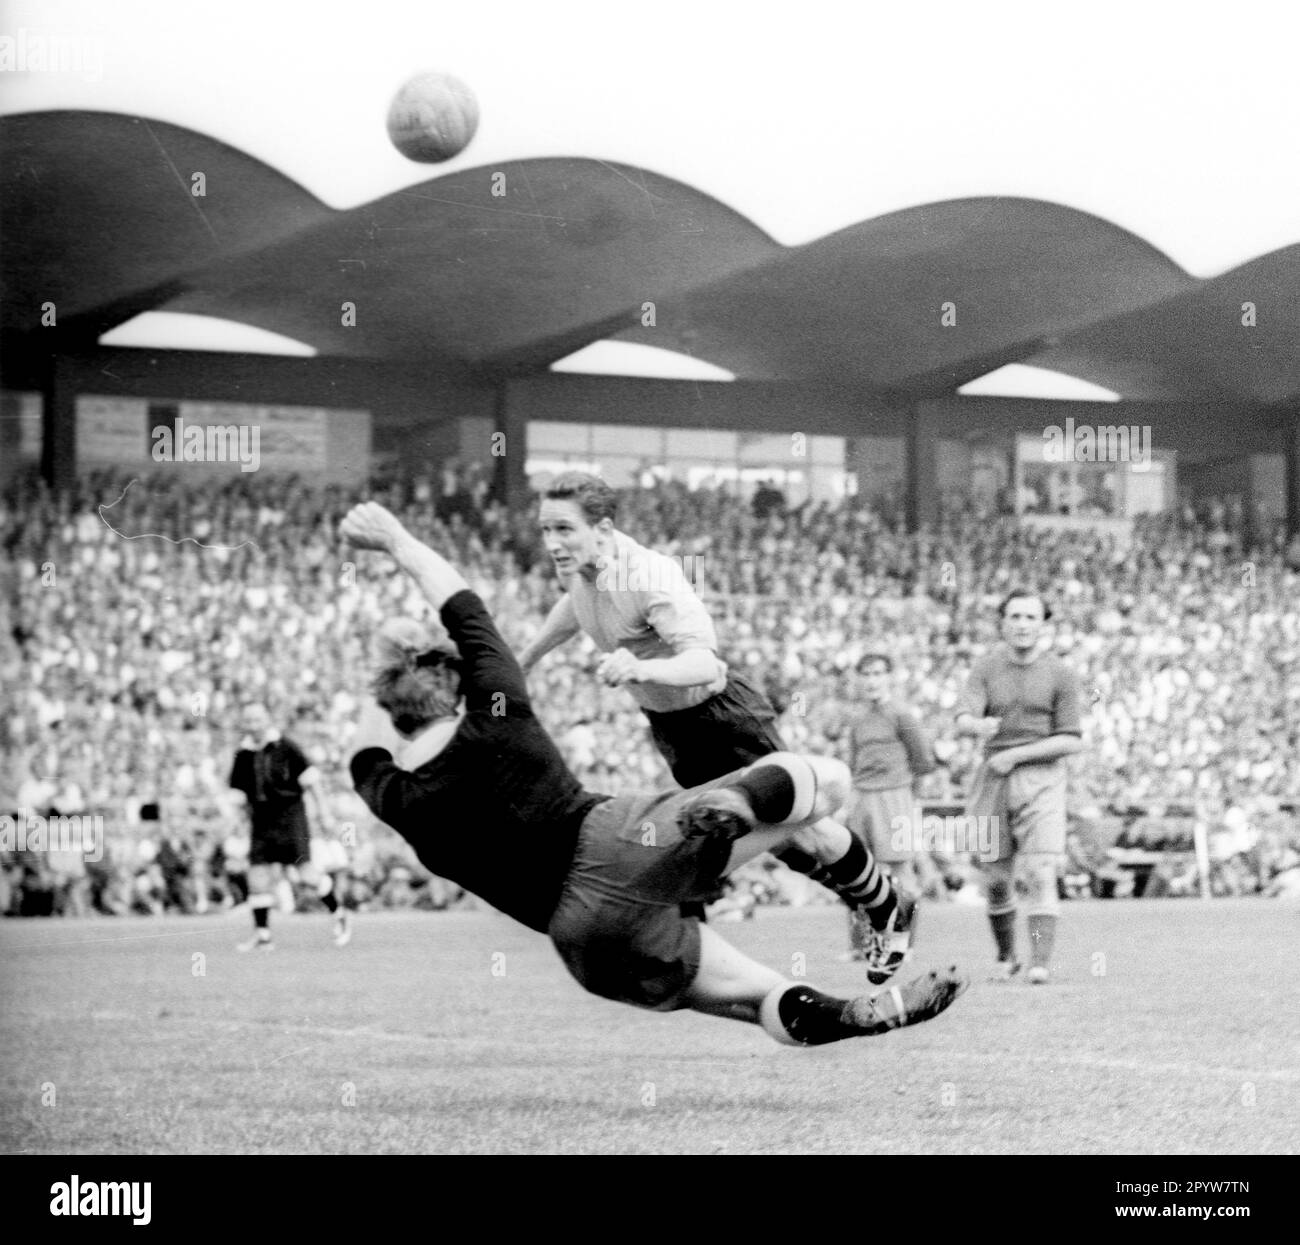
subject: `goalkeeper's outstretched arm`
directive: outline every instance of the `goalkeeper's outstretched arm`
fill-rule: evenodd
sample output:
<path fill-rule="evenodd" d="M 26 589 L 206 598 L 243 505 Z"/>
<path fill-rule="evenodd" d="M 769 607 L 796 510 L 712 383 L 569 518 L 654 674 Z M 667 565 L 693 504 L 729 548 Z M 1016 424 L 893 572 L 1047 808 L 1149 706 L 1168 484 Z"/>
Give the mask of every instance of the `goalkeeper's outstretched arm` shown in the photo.
<path fill-rule="evenodd" d="M 387 552 L 414 582 L 436 611 L 440 611 L 448 599 L 469 586 L 459 571 L 440 555 L 413 536 L 390 511 L 378 503 L 368 502 L 353 507 L 343 521 L 340 529 L 341 535 L 357 548 Z"/>

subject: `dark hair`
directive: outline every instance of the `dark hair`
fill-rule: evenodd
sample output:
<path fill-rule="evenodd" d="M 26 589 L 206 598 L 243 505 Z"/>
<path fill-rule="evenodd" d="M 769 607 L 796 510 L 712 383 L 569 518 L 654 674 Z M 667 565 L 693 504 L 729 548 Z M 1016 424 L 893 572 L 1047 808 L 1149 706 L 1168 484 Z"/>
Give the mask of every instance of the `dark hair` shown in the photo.
<path fill-rule="evenodd" d="M 1035 599 L 1039 601 L 1043 608 L 1044 621 L 1050 620 L 1052 616 L 1052 609 L 1046 598 L 1038 591 L 1028 588 L 1014 588 L 1006 594 L 999 606 L 998 612 L 1000 618 L 1005 618 L 1006 611 L 1012 600 L 1024 598 Z"/>
<path fill-rule="evenodd" d="M 572 471 L 562 473 L 553 479 L 542 494 L 545 499 L 556 500 L 570 500 L 577 503 L 588 522 L 594 525 L 606 517 L 614 521 L 617 509 L 617 495 L 612 487 L 599 477 L 588 473 Z"/>
<path fill-rule="evenodd" d="M 868 666 L 875 663 L 884 663 L 887 672 L 892 672 L 894 667 L 893 659 L 883 652 L 873 651 L 863 655 L 856 664 L 856 673 L 863 674 Z"/>

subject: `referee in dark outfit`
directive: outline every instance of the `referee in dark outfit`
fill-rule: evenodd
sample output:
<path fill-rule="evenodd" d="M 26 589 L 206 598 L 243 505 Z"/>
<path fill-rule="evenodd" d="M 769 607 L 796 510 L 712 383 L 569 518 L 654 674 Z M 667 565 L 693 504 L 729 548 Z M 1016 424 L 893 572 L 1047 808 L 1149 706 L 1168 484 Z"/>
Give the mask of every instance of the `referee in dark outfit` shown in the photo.
<path fill-rule="evenodd" d="M 305 800 L 312 799 L 318 824 L 324 828 L 328 823 L 319 788 L 320 774 L 296 745 L 273 729 L 268 711 L 258 702 L 245 707 L 243 717 L 244 739 L 235 757 L 228 785 L 243 794 L 251 823 L 249 862 L 249 901 L 255 928 L 253 938 L 239 947 L 241 951 L 273 949 L 269 920 L 277 874 L 293 868 L 303 880 L 315 885 L 324 905 L 334 918 L 334 942 L 341 947 L 351 939 L 351 924 L 348 912 L 339 905 L 330 876 L 319 873 L 310 862 L 310 833 Z"/>

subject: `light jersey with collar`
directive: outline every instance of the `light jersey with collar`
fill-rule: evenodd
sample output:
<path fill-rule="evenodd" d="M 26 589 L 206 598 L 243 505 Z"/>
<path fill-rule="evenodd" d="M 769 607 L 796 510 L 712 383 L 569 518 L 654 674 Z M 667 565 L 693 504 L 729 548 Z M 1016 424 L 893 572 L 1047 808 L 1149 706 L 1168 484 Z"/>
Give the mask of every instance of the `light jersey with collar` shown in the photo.
<path fill-rule="evenodd" d="M 575 572 L 566 579 L 565 587 L 576 622 L 604 653 L 624 647 L 639 660 L 670 658 L 691 649 L 704 649 L 716 655 L 718 644 L 712 619 L 675 560 L 642 546 L 616 529 L 612 534 L 613 552 L 602 559 L 594 581 Z M 720 676 L 710 684 L 691 687 L 673 687 L 652 683 L 630 683 L 623 685 L 642 709 L 663 714 L 694 707 L 722 690 L 726 683 L 726 667 L 719 661 Z"/>

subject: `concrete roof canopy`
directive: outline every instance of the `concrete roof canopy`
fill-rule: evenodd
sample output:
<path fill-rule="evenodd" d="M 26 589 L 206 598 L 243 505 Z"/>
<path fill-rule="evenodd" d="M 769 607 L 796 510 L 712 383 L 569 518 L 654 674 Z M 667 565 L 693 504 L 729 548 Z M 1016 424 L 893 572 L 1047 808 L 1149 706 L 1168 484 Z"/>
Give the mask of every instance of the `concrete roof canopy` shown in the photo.
<path fill-rule="evenodd" d="M 1271 406 L 1300 398 L 1300 246 L 1284 248 L 1209 280 L 1196 280 L 1142 239 L 1096 216 L 1035 199 L 986 197 L 923 205 L 868 220 L 801 246 L 783 247 L 744 217 L 705 193 L 647 170 L 583 157 L 536 158 L 455 171 L 345 211 L 330 208 L 270 166 L 210 137 L 168 123 L 115 113 L 49 110 L 0 118 L 0 223 L 8 240 L 0 257 L 6 334 L 33 332 L 45 302 L 97 335 L 147 309 L 198 314 L 248 324 L 301 341 L 328 355 L 413 361 L 483 378 L 534 373 L 592 342 L 610 338 L 680 350 L 746 379 L 823 381 L 918 397 L 941 395 L 1010 362 L 1062 371 L 1136 398 L 1232 398 Z M 1257 326 L 1242 324 L 1244 302 L 1257 305 Z M 512 188 L 507 199 L 493 195 L 494 175 Z M 355 325 L 343 325 L 342 304 L 355 305 Z M 655 304 L 654 326 L 641 323 L 646 303 Z M 204 195 L 191 193 L 201 170 Z"/>

